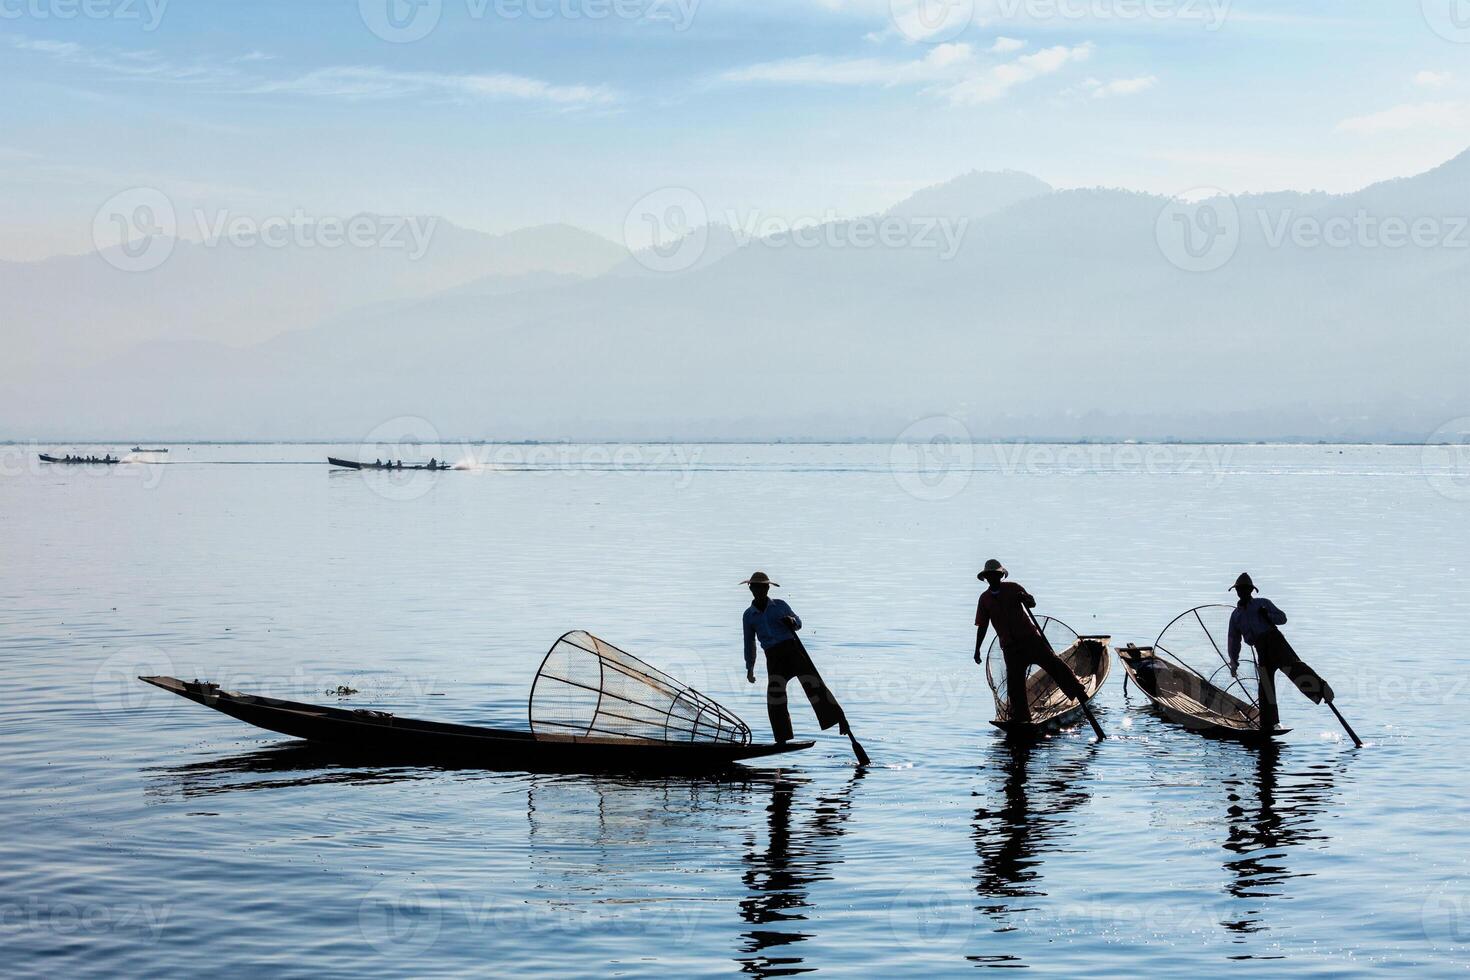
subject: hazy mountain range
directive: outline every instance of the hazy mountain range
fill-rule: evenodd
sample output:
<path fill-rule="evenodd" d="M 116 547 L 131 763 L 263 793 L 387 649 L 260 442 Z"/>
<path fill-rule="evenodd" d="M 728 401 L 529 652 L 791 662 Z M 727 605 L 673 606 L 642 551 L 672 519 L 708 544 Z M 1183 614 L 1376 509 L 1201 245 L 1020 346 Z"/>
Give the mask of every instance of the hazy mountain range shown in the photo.
<path fill-rule="evenodd" d="M 1111 189 L 1057 190 L 1024 173 L 973 173 L 899 201 L 884 215 L 833 222 L 792 235 L 723 219 L 704 230 L 677 270 L 578 228 L 551 225 L 492 237 L 438 221 L 424 257 L 373 249 L 265 249 L 181 242 L 160 269 L 124 273 L 97 255 L 0 264 L 0 313 L 8 353 L 0 364 L 0 438 L 358 438 L 391 417 L 422 416 L 447 439 L 890 438 L 925 416 L 955 415 L 979 438 L 1417 438 L 1466 413 L 1470 349 L 1470 152 L 1431 172 L 1342 195 L 1288 192 L 1217 200 L 1191 213 L 1158 196 Z M 1397 245 L 1399 223 L 1420 239 Z M 904 241 L 869 242 L 879 229 Z"/>

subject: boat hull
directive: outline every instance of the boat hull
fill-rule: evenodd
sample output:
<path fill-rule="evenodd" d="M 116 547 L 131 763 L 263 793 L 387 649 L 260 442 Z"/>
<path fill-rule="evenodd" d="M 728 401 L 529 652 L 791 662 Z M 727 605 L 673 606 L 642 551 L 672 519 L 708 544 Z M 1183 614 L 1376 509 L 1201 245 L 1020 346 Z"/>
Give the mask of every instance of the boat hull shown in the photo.
<path fill-rule="evenodd" d="M 1028 700 L 1043 705 L 1039 710 L 1033 709 L 1031 720 L 1023 722 L 1010 720 L 1004 707 L 998 703 L 998 717 L 989 723 L 1011 739 L 1022 740 L 1043 738 L 1082 723 L 1085 717 L 1084 707 L 1090 704 L 1105 683 L 1110 672 L 1109 637 L 1079 637 L 1078 642 L 1058 655 L 1071 667 L 1083 686 L 1086 696 L 1081 702 L 1064 697 L 1048 675 L 1038 669 L 1027 678 Z"/>
<path fill-rule="evenodd" d="M 328 457 L 328 463 L 333 466 L 343 468 L 359 470 L 378 470 L 398 472 L 415 471 L 424 471 L 437 472 L 450 470 L 455 468 L 447 464 L 431 466 L 425 464 L 397 466 L 390 466 L 385 464 L 367 463 L 332 457 Z"/>
<path fill-rule="evenodd" d="M 51 456 L 47 454 L 37 454 L 42 462 L 64 465 L 116 465 L 121 461 L 116 459 L 93 460 L 69 459 Z"/>
<path fill-rule="evenodd" d="M 378 712 L 364 712 L 223 691 L 215 685 L 185 682 L 173 677 L 153 676 L 138 679 L 261 729 L 337 748 L 349 754 L 507 771 L 600 772 L 609 771 L 714 772 L 744 760 L 778 755 L 810 748 L 813 742 L 791 742 L 784 744 L 719 744 L 643 743 L 605 739 L 536 736 L 531 733 L 409 719 Z"/>
<path fill-rule="evenodd" d="M 1153 654 L 1149 649 L 1129 647 L 1119 650 L 1118 654 L 1127 676 L 1144 694 L 1152 711 L 1167 721 L 1207 738 L 1253 744 L 1265 743 L 1289 733 L 1290 729 L 1278 728 L 1267 733 L 1251 722 L 1256 716 L 1253 707 L 1213 685 L 1194 672 Z"/>

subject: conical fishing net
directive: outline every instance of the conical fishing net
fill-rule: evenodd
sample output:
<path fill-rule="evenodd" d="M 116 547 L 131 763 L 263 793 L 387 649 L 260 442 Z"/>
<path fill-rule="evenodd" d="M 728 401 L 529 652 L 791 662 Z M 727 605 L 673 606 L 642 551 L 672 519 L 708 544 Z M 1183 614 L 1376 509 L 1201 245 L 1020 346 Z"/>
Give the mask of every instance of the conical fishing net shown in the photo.
<path fill-rule="evenodd" d="M 737 716 L 706 696 L 631 655 L 582 630 L 564 635 L 550 650 L 536 676 L 530 699 L 530 725 L 537 738 L 569 740 L 583 739 L 749 745 L 751 730 Z"/>
<path fill-rule="evenodd" d="M 1236 727 L 1254 727 L 1259 719 L 1257 667 L 1253 649 L 1243 642 L 1236 671 L 1232 675 L 1228 662 L 1228 628 L 1233 606 L 1217 604 L 1198 607 L 1178 616 L 1161 632 L 1154 645 L 1155 656 L 1167 657 L 1198 677 L 1199 684 L 1180 677 L 1171 689 L 1158 691 L 1158 695 L 1187 713 L 1198 713 L 1198 707 Z"/>

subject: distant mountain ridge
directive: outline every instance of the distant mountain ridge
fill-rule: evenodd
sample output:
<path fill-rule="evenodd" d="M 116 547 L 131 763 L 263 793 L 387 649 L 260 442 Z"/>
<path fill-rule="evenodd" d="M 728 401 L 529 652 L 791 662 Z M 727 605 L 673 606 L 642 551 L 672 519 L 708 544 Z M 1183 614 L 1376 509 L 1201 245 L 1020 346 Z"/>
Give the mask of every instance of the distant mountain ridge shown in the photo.
<path fill-rule="evenodd" d="M 1365 211 L 1384 217 L 1463 216 L 1469 154 L 1425 174 L 1343 195 L 1283 192 L 1222 201 L 1216 217 L 1235 233 L 1218 268 L 1193 271 L 1172 241 L 1171 202 L 1155 195 L 1106 189 L 1058 190 L 1024 173 L 970 174 L 912 195 L 880 215 L 914 223 L 947 218 L 965 234 L 953 256 L 918 247 L 863 246 L 841 233 L 862 218 L 839 221 L 804 247 L 781 235 L 742 243 L 732 229 L 712 226 L 696 259 L 676 272 L 655 272 L 619 246 L 571 229 L 520 239 L 536 248 L 451 247 L 433 259 L 447 268 L 403 274 L 417 288 L 440 277 L 454 282 L 422 293 L 373 294 L 244 346 L 160 336 L 123 345 L 94 369 L 51 363 L 78 380 L 64 391 L 23 376 L 0 392 L 0 415 L 12 437 L 105 435 L 105 426 L 175 437 L 344 438 L 403 414 L 424 418 L 445 435 L 485 438 L 892 438 L 919 418 L 948 416 L 983 438 L 1396 438 L 1430 431 L 1468 409 L 1462 404 L 1470 356 L 1462 325 L 1470 281 L 1470 249 L 1301 246 L 1281 229 Z M 150 301 L 140 284 L 131 316 L 173 327 L 190 307 L 176 296 Z"/>

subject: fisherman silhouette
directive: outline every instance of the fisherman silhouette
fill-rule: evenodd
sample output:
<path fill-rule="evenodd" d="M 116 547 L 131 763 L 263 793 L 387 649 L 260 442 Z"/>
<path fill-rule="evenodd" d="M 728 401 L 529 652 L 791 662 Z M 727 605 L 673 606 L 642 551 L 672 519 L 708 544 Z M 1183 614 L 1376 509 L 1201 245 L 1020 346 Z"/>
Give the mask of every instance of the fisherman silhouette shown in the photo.
<path fill-rule="evenodd" d="M 1231 614 L 1228 638 L 1228 661 L 1232 676 L 1237 672 L 1242 639 L 1256 651 L 1261 730 L 1272 732 L 1280 722 L 1275 682 L 1276 671 L 1284 672 L 1305 696 L 1317 704 L 1334 702 L 1334 693 L 1330 685 L 1298 656 L 1279 629 L 1287 620 L 1287 616 L 1268 599 L 1253 597 L 1257 589 L 1248 573 L 1242 573 L 1231 588 L 1239 597 L 1236 608 Z"/>
<path fill-rule="evenodd" d="M 1026 687 L 1027 671 L 1032 665 L 1048 673 L 1063 693 L 1081 703 L 1083 712 L 1100 741 L 1106 736 L 1088 704 L 1085 688 L 1064 661 L 1052 649 L 1030 611 L 1037 602 L 1020 584 L 1005 581 L 1009 573 L 998 559 L 989 559 L 977 577 L 990 586 L 980 597 L 975 622 L 977 632 L 974 656 L 976 664 L 983 664 L 983 642 L 992 623 L 1004 657 L 1008 699 L 1012 722 L 1030 721 L 1030 708 Z"/>
<path fill-rule="evenodd" d="M 834 696 L 826 686 L 797 634 L 802 627 L 801 621 L 787 603 L 769 596 L 770 588 L 779 586 L 765 572 L 756 572 L 741 584 L 748 585 L 754 599 L 743 615 L 744 653 L 748 683 L 756 684 L 755 665 L 757 640 L 765 653 L 768 673 L 767 708 L 774 738 L 782 745 L 794 736 L 788 707 L 787 686 L 792 679 L 798 680 L 812 706 L 822 731 L 838 725 L 840 733 L 848 736 L 860 764 L 868 765 L 868 757 L 851 732 L 845 714 Z"/>

